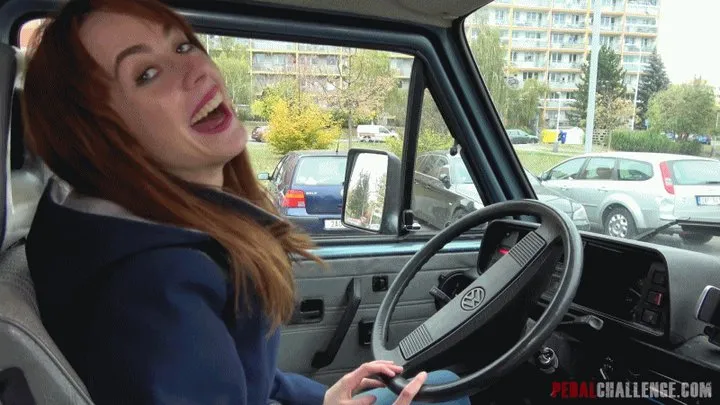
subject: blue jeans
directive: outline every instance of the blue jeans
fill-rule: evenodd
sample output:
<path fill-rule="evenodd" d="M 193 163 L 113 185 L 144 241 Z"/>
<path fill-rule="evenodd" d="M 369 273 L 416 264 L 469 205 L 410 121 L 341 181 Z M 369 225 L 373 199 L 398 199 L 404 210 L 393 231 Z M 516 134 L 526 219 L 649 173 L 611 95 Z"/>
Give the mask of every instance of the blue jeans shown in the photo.
<path fill-rule="evenodd" d="M 376 397 L 375 405 L 392 405 L 398 396 L 387 388 L 377 388 L 358 395 L 356 397 L 371 395 Z M 429 372 L 427 377 L 426 384 L 434 385 L 447 383 L 458 380 L 457 375 L 450 371 L 442 370 Z M 470 401 L 468 397 L 463 397 L 463 398 L 446 402 L 438 403 L 442 405 L 470 405 Z M 419 402 L 412 402 L 413 405 L 430 405 L 429 403 Z"/>

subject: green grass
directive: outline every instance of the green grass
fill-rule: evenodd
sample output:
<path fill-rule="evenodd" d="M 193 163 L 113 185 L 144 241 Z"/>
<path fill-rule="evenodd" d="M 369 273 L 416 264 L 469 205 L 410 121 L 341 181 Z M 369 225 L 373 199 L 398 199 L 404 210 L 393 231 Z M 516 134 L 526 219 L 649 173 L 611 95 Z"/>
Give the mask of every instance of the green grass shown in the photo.
<path fill-rule="evenodd" d="M 516 153 L 522 165 L 532 173 L 537 175 L 568 158 L 578 154 L 579 153 L 557 153 L 516 149 Z"/>
<path fill-rule="evenodd" d="M 517 147 L 516 152 L 523 166 L 533 173 L 537 175 L 564 160 L 575 155 L 583 153 L 583 149 L 582 145 L 561 145 L 558 153 L 552 153 L 552 145 L 546 148 L 544 144 L 540 150 L 527 150 Z M 255 172 L 260 173 L 264 172 L 271 173 L 282 156 L 274 153 L 267 143 L 248 142 L 247 147 L 249 151 Z M 388 146 L 384 143 L 363 143 L 354 141 L 351 147 L 381 150 L 387 150 Z M 342 140 L 339 146 L 339 151 L 348 151 L 348 146 L 347 140 Z M 338 145 L 334 144 L 329 149 L 334 149 Z"/>

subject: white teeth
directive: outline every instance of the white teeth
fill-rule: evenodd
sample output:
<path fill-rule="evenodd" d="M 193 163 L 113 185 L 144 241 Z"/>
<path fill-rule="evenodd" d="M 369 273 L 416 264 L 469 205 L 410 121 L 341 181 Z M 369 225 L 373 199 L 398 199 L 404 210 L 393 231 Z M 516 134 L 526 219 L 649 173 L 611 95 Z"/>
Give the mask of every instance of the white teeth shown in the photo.
<path fill-rule="evenodd" d="M 193 116 L 191 121 L 191 125 L 193 125 L 204 118 L 212 111 L 216 109 L 223 101 L 223 97 L 221 93 L 217 92 L 213 98 L 209 101 Z"/>

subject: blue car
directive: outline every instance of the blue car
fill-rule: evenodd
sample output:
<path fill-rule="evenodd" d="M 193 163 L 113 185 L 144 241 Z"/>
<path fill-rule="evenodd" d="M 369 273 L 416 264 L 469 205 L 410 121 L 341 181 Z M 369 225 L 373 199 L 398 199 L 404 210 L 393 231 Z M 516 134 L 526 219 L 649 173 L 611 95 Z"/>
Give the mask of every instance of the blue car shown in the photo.
<path fill-rule="evenodd" d="M 268 188 L 276 205 L 282 214 L 311 234 L 330 234 L 352 232 L 341 223 L 341 214 L 343 198 L 343 184 L 347 159 L 347 153 L 328 150 L 321 151 L 293 151 L 282 157 L 271 175 L 267 173 L 258 173 L 259 180 L 268 180 Z"/>

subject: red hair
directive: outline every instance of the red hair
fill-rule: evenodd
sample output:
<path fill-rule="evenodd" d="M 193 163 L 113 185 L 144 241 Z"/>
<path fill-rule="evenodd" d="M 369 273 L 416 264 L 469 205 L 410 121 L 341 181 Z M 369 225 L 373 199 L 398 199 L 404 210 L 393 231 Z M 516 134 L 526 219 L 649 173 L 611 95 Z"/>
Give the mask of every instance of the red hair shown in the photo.
<path fill-rule="evenodd" d="M 23 115 L 28 147 L 45 161 L 52 171 L 81 193 L 114 201 L 137 215 L 154 221 L 201 230 L 210 235 L 226 249 L 230 265 L 230 275 L 234 284 L 236 310 L 240 294 L 244 296 L 249 310 L 248 286 L 254 289 L 264 313 L 271 321 L 274 328 L 290 318 L 295 306 L 295 288 L 291 256 L 296 255 L 318 261 L 308 250 L 313 247 L 310 238 L 285 221 L 266 228 L 249 218 L 200 197 L 185 183 L 165 172 L 155 160 L 140 146 L 118 115 L 109 105 L 109 76 L 94 60 L 81 43 L 79 31 L 86 15 L 98 11 L 121 13 L 181 29 L 194 45 L 206 52 L 187 21 L 159 1 L 153 0 L 72 0 L 64 6 L 57 16 L 45 22 L 31 42 L 22 101 Z M 246 149 L 224 167 L 224 189 L 274 214 L 278 212 L 255 177 Z"/>

